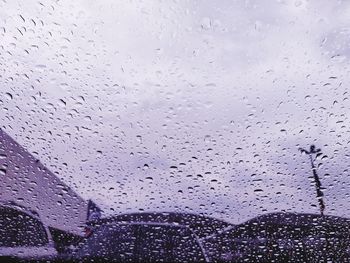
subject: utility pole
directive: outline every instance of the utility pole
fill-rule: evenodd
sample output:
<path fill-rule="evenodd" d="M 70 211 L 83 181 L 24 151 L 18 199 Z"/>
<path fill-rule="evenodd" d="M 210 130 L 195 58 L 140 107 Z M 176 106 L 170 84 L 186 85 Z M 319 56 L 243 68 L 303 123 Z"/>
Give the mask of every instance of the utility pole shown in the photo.
<path fill-rule="evenodd" d="M 302 148 L 299 148 L 300 151 L 308 155 L 310 160 L 313 174 L 316 190 L 316 194 L 320 208 L 320 212 L 322 217 L 324 215 L 325 205 L 323 198 L 324 195 L 322 191 L 322 186 L 318 175 L 315 167 L 314 162 L 313 155 L 316 154 L 320 154 L 321 150 L 322 149 L 316 149 L 314 145 L 311 145 L 309 151 Z"/>

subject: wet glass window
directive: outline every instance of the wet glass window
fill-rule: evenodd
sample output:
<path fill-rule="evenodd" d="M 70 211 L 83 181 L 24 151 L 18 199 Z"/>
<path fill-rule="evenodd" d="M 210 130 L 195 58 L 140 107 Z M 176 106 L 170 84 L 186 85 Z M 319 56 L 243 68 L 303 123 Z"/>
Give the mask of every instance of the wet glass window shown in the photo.
<path fill-rule="evenodd" d="M 79 255 L 90 257 L 119 257 L 122 261 L 143 258 L 152 261 L 174 259 L 179 261 L 196 260 L 237 262 L 350 262 L 350 0 L 39 0 L 0 0 L 0 204 L 11 203 L 34 212 L 34 217 L 19 212 L 1 213 L 0 239 L 4 246 L 33 246 L 32 250 L 22 251 L 21 257 L 42 256 L 70 260 Z M 0 249 L 0 256 L 19 256 Z M 126 226 L 111 227 L 110 222 Z M 47 243 L 46 251 L 37 248 Z M 100 227 L 91 227 L 95 221 Z"/>

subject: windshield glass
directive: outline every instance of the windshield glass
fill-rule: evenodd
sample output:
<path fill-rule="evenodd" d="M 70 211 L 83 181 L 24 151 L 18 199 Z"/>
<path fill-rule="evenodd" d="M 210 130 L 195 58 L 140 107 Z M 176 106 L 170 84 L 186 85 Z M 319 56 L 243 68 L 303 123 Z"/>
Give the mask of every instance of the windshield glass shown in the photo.
<path fill-rule="evenodd" d="M 350 261 L 349 210 L 349 113 L 350 1 L 302 0 L 156 0 L 152 1 L 138 0 L 0 0 L 0 79 L 1 85 L 0 108 L 0 202 L 12 202 L 37 212 L 43 225 L 51 230 L 57 252 L 67 255 L 96 230 L 90 226 L 91 221 L 105 223 L 106 218 L 129 223 L 154 223 L 176 225 L 187 228 L 196 235 L 209 261 L 317 261 L 343 262 Z M 165 230 L 163 242 L 170 235 Z M 98 245 L 107 248 L 108 241 Z M 14 232 L 17 227 L 13 224 L 10 229 Z"/>

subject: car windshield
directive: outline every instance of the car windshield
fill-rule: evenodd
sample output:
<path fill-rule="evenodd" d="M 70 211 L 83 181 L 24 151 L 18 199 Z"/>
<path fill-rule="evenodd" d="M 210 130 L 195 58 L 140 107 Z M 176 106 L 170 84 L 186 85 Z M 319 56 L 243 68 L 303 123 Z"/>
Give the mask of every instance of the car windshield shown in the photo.
<path fill-rule="evenodd" d="M 350 143 L 350 0 L 108 0 L 0 0 L 0 203 L 20 207 L 19 211 L 33 211 L 21 216 L 0 213 L 0 246 L 34 246 L 49 244 L 52 259 L 80 261 L 80 257 L 114 258 L 157 261 L 194 259 L 216 262 L 350 262 L 350 169 L 348 164 Z"/>
<path fill-rule="evenodd" d="M 14 247 L 37 246 L 44 246 L 48 244 L 48 238 L 45 229 L 42 223 L 37 219 L 23 212 L 17 210 L 13 208 L 5 207 L 0 207 L 0 247 Z"/>

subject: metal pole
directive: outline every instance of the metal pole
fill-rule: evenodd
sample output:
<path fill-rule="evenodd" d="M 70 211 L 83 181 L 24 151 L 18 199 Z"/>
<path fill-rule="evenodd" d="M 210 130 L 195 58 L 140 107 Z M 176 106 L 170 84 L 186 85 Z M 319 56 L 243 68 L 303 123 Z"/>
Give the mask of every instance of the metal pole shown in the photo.
<path fill-rule="evenodd" d="M 314 145 L 311 145 L 309 151 L 305 150 L 306 149 L 299 148 L 300 151 L 304 153 L 308 154 L 310 161 L 312 169 L 314 181 L 315 181 L 316 193 L 316 197 L 317 197 L 320 209 L 321 216 L 323 216 L 324 215 L 325 205 L 323 198 L 324 195 L 322 191 L 322 187 L 321 182 L 315 168 L 314 161 L 312 157 L 313 154 L 316 154 L 320 152 L 322 150 L 318 149 L 317 148 L 316 150 Z"/>

